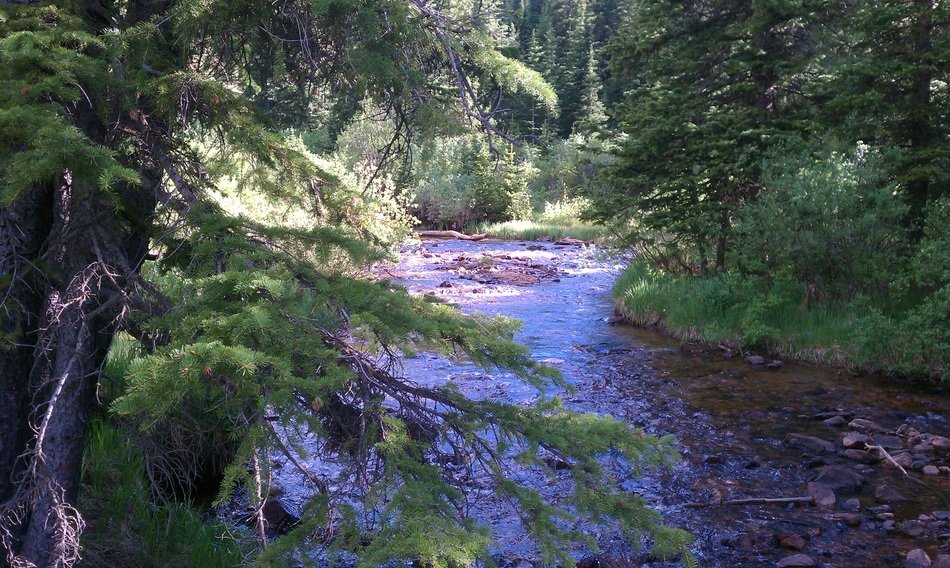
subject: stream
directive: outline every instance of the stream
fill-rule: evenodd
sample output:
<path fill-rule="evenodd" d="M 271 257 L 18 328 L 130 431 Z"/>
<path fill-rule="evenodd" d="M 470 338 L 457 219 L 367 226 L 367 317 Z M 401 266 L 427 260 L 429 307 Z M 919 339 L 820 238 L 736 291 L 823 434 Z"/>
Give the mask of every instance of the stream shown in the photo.
<path fill-rule="evenodd" d="M 405 249 L 399 264 L 380 269 L 378 275 L 406 286 L 411 293 L 434 295 L 466 312 L 513 317 L 524 321 L 516 339 L 531 349 L 535 358 L 559 368 L 574 391 L 560 394 L 572 410 L 608 414 L 657 435 L 674 434 L 682 460 L 672 471 L 648 471 L 643 477 L 620 480 L 622 489 L 642 495 L 670 524 L 690 531 L 696 538 L 694 549 L 700 566 L 824 566 L 853 567 L 904 566 L 907 552 L 922 548 L 938 566 L 950 566 L 950 538 L 950 400 L 945 393 L 903 385 L 878 377 L 856 377 L 842 371 L 785 363 L 773 369 L 747 363 L 742 357 L 724 358 L 723 352 L 683 346 L 658 333 L 609 322 L 614 313 L 611 286 L 626 260 L 589 246 L 559 246 L 549 242 L 427 241 Z M 437 384 L 451 380 L 468 396 L 528 405 L 539 393 L 511 376 L 424 353 L 405 361 L 405 374 L 420 383 Z M 498 564 L 522 568 L 541 566 L 528 538 L 509 512 L 487 500 L 474 508 L 474 516 L 492 527 Z M 614 535 L 595 533 L 602 550 L 596 557 L 583 550 L 574 551 L 580 567 L 677 566 L 652 560 L 646 552 L 627 550 Z M 287 467 L 275 475 L 292 507 L 306 498 Z M 721 502 L 751 498 L 777 499 L 812 495 L 817 504 L 781 502 L 729 505 Z M 879 451 L 865 451 L 868 445 L 885 448 L 890 460 Z"/>

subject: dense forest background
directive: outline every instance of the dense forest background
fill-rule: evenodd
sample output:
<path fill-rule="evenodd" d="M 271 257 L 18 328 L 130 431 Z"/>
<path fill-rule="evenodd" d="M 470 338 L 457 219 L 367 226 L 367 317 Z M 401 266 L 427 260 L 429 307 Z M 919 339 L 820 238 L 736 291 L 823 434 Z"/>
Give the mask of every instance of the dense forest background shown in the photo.
<path fill-rule="evenodd" d="M 462 229 L 515 237 L 572 235 L 634 248 L 638 256 L 616 286 L 618 309 L 631 320 L 692 340 L 914 378 L 947 378 L 950 371 L 950 135 L 948 79 L 950 5 L 936 0 L 681 2 L 631 0 L 394 2 L 387 0 L 241 1 L 157 0 L 38 2 L 0 0 L 0 169 L 3 356 L 0 361 L 0 541 L 8 564 L 24 566 L 123 565 L 231 565 L 249 560 L 280 565 L 318 543 L 373 567 L 392 559 L 416 559 L 428 566 L 462 566 L 489 559 L 490 534 L 458 511 L 459 481 L 443 475 L 447 460 L 460 460 L 495 480 L 498 495 L 515 503 L 546 562 L 570 561 L 566 549 L 586 536 L 564 528 L 564 519 L 591 518 L 619 527 L 635 542 L 646 534 L 656 557 L 690 559 L 688 534 L 666 527 L 643 499 L 615 492 L 598 456 L 620 451 L 633 469 L 675 460 L 670 439 L 651 437 L 614 420 L 569 412 L 554 398 L 523 408 L 467 399 L 451 388 L 423 388 L 398 375 L 400 355 L 428 349 L 504 368 L 542 391 L 560 377 L 512 342 L 517 325 L 504 319 L 473 318 L 366 277 L 368 266 L 392 253 L 414 227 Z M 325 459 L 343 465 L 335 482 L 361 492 L 363 508 L 327 489 L 328 479 L 312 476 L 315 495 L 292 533 L 274 541 L 266 526 L 268 452 L 297 451 L 301 425 L 325 442 Z M 552 455 L 570 468 L 575 493 L 557 506 L 509 476 L 508 463 L 548 472 Z M 201 518 L 199 508 L 240 496 L 250 506 L 249 531 Z"/>

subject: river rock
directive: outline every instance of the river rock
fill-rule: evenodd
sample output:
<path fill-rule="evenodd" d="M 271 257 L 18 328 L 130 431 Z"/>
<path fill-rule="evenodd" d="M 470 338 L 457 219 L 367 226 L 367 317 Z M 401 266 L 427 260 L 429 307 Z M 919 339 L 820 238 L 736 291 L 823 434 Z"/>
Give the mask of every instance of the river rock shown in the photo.
<path fill-rule="evenodd" d="M 831 520 L 843 522 L 850 526 L 859 526 L 861 523 L 861 515 L 854 513 L 838 513 L 831 516 Z"/>
<path fill-rule="evenodd" d="M 452 288 L 454 284 L 446 280 L 441 282 L 438 286 L 438 287 L 443 288 Z"/>
<path fill-rule="evenodd" d="M 945 454 L 950 453 L 950 439 L 940 436 L 934 436 L 930 441 L 930 445 L 932 445 L 935 451 Z"/>
<path fill-rule="evenodd" d="M 933 564 L 933 568 L 950 568 L 950 555 L 946 554 L 938 554 Z"/>
<path fill-rule="evenodd" d="M 891 457 L 895 463 L 906 469 L 912 467 L 914 461 L 911 455 L 905 452 L 906 453 L 892 454 Z M 894 463 L 889 460 L 885 460 L 885 464 L 891 467 L 894 467 Z"/>
<path fill-rule="evenodd" d="M 756 366 L 760 365 L 764 365 L 766 363 L 766 359 L 764 357 L 756 355 L 750 355 L 745 358 L 745 360 L 748 364 Z"/>
<path fill-rule="evenodd" d="M 939 475 L 939 467 L 932 465 L 927 465 L 922 468 L 923 475 L 934 476 Z"/>
<path fill-rule="evenodd" d="M 766 367 L 773 370 L 779 369 L 783 366 L 783 362 L 779 360 L 772 360 L 772 361 L 767 362 Z"/>
<path fill-rule="evenodd" d="M 868 435 L 858 432 L 850 432 L 844 436 L 842 443 L 845 448 L 852 449 L 856 448 L 863 449 L 871 439 Z"/>
<path fill-rule="evenodd" d="M 815 504 L 819 506 L 830 507 L 836 504 L 836 497 L 833 489 L 827 485 L 820 483 L 810 482 L 807 486 L 807 494 L 814 499 Z"/>
<path fill-rule="evenodd" d="M 861 506 L 861 501 L 857 498 L 850 498 L 841 503 L 841 508 L 846 511 L 854 512 L 859 510 Z"/>
<path fill-rule="evenodd" d="M 943 521 L 950 520 L 950 511 L 942 510 L 937 510 L 932 512 L 932 516 L 939 521 Z"/>
<path fill-rule="evenodd" d="M 795 554 L 795 555 L 787 557 L 781 560 L 776 564 L 776 568 L 793 568 L 812 567 L 817 566 L 816 560 L 810 556 L 803 554 Z"/>
<path fill-rule="evenodd" d="M 905 568 L 923 568 L 930 567 L 932 564 L 930 557 L 923 549 L 912 549 L 907 553 L 905 561 Z"/>
<path fill-rule="evenodd" d="M 814 481 L 816 483 L 825 485 L 837 492 L 852 493 L 857 492 L 861 487 L 865 480 L 861 475 L 849 467 L 834 465 L 823 467 L 818 477 Z"/>
<path fill-rule="evenodd" d="M 897 491 L 888 485 L 880 485 L 875 490 L 875 499 L 880 502 L 891 502 L 904 501 L 907 499 Z"/>
<path fill-rule="evenodd" d="M 886 432 L 887 430 L 876 423 L 865 419 L 858 418 L 853 420 L 849 423 L 849 427 L 858 430 L 868 431 L 880 433 Z"/>
<path fill-rule="evenodd" d="M 831 427 L 838 427 L 843 426 L 847 423 L 847 419 L 840 415 L 836 415 L 823 421 L 824 424 Z"/>
<path fill-rule="evenodd" d="M 799 551 L 803 549 L 807 544 L 805 539 L 801 535 L 793 534 L 786 537 L 779 542 L 780 546 L 794 550 Z"/>
<path fill-rule="evenodd" d="M 889 450 L 899 449 L 903 449 L 903 443 L 897 436 L 878 435 L 873 437 L 875 444 Z"/>
<path fill-rule="evenodd" d="M 830 453 L 835 451 L 835 445 L 831 442 L 812 436 L 794 433 L 789 433 L 785 438 L 785 443 L 790 446 L 808 450 L 817 453 Z"/>
<path fill-rule="evenodd" d="M 857 449 L 849 449 L 844 451 L 841 455 L 846 458 L 860 463 L 871 464 L 879 462 L 880 458 L 869 452 Z"/>

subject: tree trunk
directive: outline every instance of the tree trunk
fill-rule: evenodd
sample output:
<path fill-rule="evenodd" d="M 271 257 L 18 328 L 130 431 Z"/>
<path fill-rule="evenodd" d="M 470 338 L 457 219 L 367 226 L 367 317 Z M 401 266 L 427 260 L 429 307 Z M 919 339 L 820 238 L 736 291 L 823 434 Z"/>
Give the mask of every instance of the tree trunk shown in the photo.
<path fill-rule="evenodd" d="M 4 224 L 0 242 L 0 264 L 9 282 L 2 317 L 8 347 L 0 352 L 0 485 L 0 540 L 8 563 L 15 566 L 72 566 L 78 559 L 78 541 L 83 521 L 74 506 L 78 493 L 86 425 L 99 372 L 128 299 L 127 292 L 145 250 L 141 227 L 122 231 L 111 206 L 103 202 L 96 190 L 74 184 L 70 172 L 64 172 L 56 186 L 38 189 L 2 211 Z M 145 199 L 141 205 L 154 207 L 154 200 Z M 139 261 L 130 264 L 130 254 Z"/>

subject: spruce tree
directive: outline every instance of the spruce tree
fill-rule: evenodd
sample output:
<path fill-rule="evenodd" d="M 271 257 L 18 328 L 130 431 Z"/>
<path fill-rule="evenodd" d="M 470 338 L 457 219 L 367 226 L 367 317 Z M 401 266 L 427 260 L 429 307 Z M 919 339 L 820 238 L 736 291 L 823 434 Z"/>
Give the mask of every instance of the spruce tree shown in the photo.
<path fill-rule="evenodd" d="M 453 113 L 491 132 L 493 93 L 503 87 L 546 97 L 540 77 L 500 52 L 469 12 L 445 14 L 421 0 L 406 3 L 337 1 L 312 4 L 197 0 L 87 2 L 5 4 L 0 7 L 0 252 L 3 280 L 3 341 L 0 368 L 0 540 L 6 563 L 17 566 L 72 566 L 78 562 L 84 518 L 75 507 L 85 428 L 111 340 L 120 331 L 133 337 L 139 354 L 111 411 L 140 438 L 161 442 L 150 461 L 158 492 L 177 484 L 186 490 L 200 469 L 221 474 L 219 501 L 243 486 L 249 496 L 264 553 L 259 562 L 286 565 L 295 550 L 334 533 L 333 546 L 356 553 L 366 567 L 401 558 L 435 566 L 460 566 L 487 559 L 490 535 L 457 507 L 465 481 L 443 466 L 451 462 L 492 479 L 498 495 L 514 502 L 548 562 L 567 561 L 568 543 L 586 540 L 566 521 L 578 516 L 615 524 L 632 536 L 652 535 L 656 556 L 684 553 L 688 540 L 682 532 L 665 528 L 642 498 L 616 490 L 599 456 L 620 451 L 635 469 L 672 460 L 671 440 L 643 435 L 617 420 L 568 412 L 552 397 L 527 407 L 468 400 L 450 385 L 426 388 L 399 374 L 400 350 L 431 348 L 509 370 L 544 391 L 559 378 L 511 341 L 515 327 L 510 321 L 463 316 L 447 306 L 412 297 L 400 288 L 359 278 L 360 271 L 383 253 L 359 207 L 360 196 L 350 192 L 280 129 L 297 121 L 301 108 L 330 115 L 333 96 L 376 101 L 399 128 L 409 128 L 421 105 Z M 291 452 L 300 430 L 323 441 L 321 457 L 342 467 L 332 480 L 304 471 L 316 490 L 297 530 L 275 543 L 267 543 L 264 517 L 270 452 Z M 226 213 L 211 196 L 223 178 L 236 180 L 240 188 L 307 211 L 312 224 L 291 227 Z M 509 476 L 513 465 L 555 476 L 546 457 L 569 462 L 573 493 L 556 506 Z M 362 508 L 328 490 L 332 482 L 362 490 Z"/>
<path fill-rule="evenodd" d="M 629 3 L 624 33 L 615 37 L 609 49 L 614 75 L 624 78 L 629 88 L 625 102 L 616 111 L 626 138 L 618 152 L 611 185 L 603 184 L 594 197 L 598 219 L 626 224 L 635 218 L 640 238 L 663 233 L 702 267 L 725 268 L 734 211 L 760 191 L 759 170 L 764 150 L 786 131 L 807 129 L 807 104 L 801 88 L 809 79 L 813 53 L 810 35 L 822 2 L 784 3 L 717 1 L 688 4 L 673 2 Z"/>

